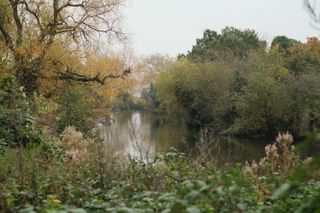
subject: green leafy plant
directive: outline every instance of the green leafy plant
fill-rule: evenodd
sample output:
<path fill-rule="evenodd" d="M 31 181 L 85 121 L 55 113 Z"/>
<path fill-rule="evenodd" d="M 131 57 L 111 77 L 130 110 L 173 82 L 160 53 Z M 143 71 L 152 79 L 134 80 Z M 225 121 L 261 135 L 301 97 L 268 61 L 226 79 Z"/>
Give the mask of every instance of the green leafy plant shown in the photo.
<path fill-rule="evenodd" d="M 1 80 L 0 85 L 0 139 L 7 145 L 12 147 L 16 146 L 20 143 L 26 144 L 37 140 L 37 135 L 34 127 L 35 121 L 34 113 L 30 102 L 26 97 L 23 91 L 23 87 L 19 87 L 19 86 L 14 76 L 9 75 L 5 75 Z"/>
<path fill-rule="evenodd" d="M 59 117 L 56 126 L 58 133 L 62 133 L 65 128 L 69 126 L 72 126 L 76 128 L 76 130 L 80 131 L 86 135 L 90 135 L 93 127 L 94 127 L 94 122 L 92 119 L 92 106 L 90 101 L 90 97 L 87 97 L 83 91 L 75 86 L 70 85 L 66 89 L 62 96 L 61 100 L 59 100 L 58 117 Z"/>

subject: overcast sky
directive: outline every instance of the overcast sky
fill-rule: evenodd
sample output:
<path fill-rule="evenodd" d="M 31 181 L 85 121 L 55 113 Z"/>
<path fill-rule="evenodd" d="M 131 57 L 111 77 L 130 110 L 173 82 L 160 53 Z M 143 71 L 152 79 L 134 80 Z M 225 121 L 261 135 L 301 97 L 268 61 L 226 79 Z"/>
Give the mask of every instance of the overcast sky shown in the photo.
<path fill-rule="evenodd" d="M 279 35 L 285 35 L 303 41 L 308 37 L 313 36 L 318 36 L 320 33 L 310 26 L 310 19 L 303 7 L 303 0 L 129 0 L 124 12 L 125 22 L 125 31 L 129 33 L 131 38 L 131 43 L 136 53 L 143 55 L 158 53 L 175 56 L 179 53 L 185 53 L 191 49 L 196 39 L 201 37 L 205 29 L 212 29 L 219 31 L 226 26 L 232 26 L 243 29 L 247 28 L 256 30 L 261 38 L 271 41 L 274 36 Z"/>

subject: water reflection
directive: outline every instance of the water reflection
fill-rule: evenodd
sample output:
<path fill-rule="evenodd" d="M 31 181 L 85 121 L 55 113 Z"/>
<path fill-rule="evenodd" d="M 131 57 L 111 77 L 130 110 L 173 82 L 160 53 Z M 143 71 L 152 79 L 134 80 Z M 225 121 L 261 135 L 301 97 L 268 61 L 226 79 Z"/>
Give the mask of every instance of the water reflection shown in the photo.
<path fill-rule="evenodd" d="M 267 143 L 268 142 L 260 139 L 259 140 L 247 139 L 240 139 L 229 137 L 216 137 L 208 139 L 209 145 L 205 145 L 203 148 L 200 142 L 193 143 L 189 143 L 189 147 L 188 150 L 193 150 L 193 156 L 198 156 L 199 154 L 207 152 L 209 156 L 206 156 L 206 159 L 215 162 L 215 165 L 222 166 L 226 163 L 233 162 L 239 162 L 244 163 L 245 161 L 260 160 L 264 155 L 264 148 Z"/>
<path fill-rule="evenodd" d="M 99 130 L 100 137 L 103 138 L 106 143 L 111 143 L 115 149 L 126 153 L 133 157 L 144 158 L 153 158 L 157 152 L 163 152 L 169 150 L 170 147 L 177 147 L 178 144 L 187 132 L 185 128 L 175 126 L 162 122 L 160 117 L 146 112 L 128 111 L 123 111 L 113 115 L 114 122 L 110 125 L 100 125 Z"/>
<path fill-rule="evenodd" d="M 185 125 L 177 124 L 165 120 L 159 116 L 147 112 L 129 111 L 123 111 L 118 113 L 113 114 L 112 118 L 115 121 L 110 125 L 102 125 L 98 126 L 100 137 L 104 139 L 105 142 L 113 145 L 115 149 L 131 156 L 146 159 L 152 159 L 157 152 L 163 152 L 167 151 L 172 147 L 185 152 L 190 153 L 191 157 L 196 151 L 197 143 L 198 133 L 193 129 L 188 129 Z M 262 157 L 265 143 L 261 143 L 261 141 L 245 140 L 240 141 L 233 138 L 225 137 L 211 138 L 212 146 L 205 148 L 210 150 L 210 155 L 217 163 L 234 162 L 243 162 L 247 160 L 258 159 Z"/>

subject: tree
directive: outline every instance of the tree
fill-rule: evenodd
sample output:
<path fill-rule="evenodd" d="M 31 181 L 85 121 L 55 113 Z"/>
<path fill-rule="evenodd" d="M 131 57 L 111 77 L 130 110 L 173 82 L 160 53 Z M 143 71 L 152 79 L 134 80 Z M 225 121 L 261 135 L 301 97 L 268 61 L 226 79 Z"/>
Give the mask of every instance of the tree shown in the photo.
<path fill-rule="evenodd" d="M 266 47 L 266 42 L 258 38 L 257 33 L 253 30 L 240 30 L 233 27 L 227 27 L 222 30 L 221 34 L 219 34 L 215 31 L 207 29 L 204 33 L 203 38 L 197 39 L 196 44 L 192 48 L 191 52 L 188 52 L 187 57 L 197 61 L 220 60 L 226 60 L 230 58 L 230 56 L 241 58 L 245 58 L 251 50 L 257 50 Z"/>
<path fill-rule="evenodd" d="M 27 94 L 30 95 L 37 89 L 39 79 L 44 77 L 43 72 L 47 63 L 54 67 L 55 71 L 54 79 L 65 80 L 74 80 L 84 82 L 96 82 L 103 84 L 108 77 L 116 77 L 114 76 L 102 76 L 99 72 L 93 76 L 87 76 L 78 73 L 75 69 L 65 65 L 58 57 L 54 58 L 49 58 L 49 52 L 53 46 L 58 45 L 68 48 L 75 51 L 75 47 L 81 47 L 96 40 L 97 36 L 104 35 L 109 39 L 115 36 L 121 39 L 126 38 L 119 27 L 120 20 L 119 11 L 122 4 L 122 0 L 0 0 L 0 44 L 4 46 L 15 66 L 16 76 L 25 89 Z"/>
<path fill-rule="evenodd" d="M 236 120 L 237 131 L 241 134 L 249 134 L 256 135 L 258 134 L 273 135 L 278 131 L 291 131 L 296 130 L 291 128 L 295 123 L 290 119 L 294 117 L 292 111 L 294 103 L 290 96 L 285 83 L 283 83 L 284 79 L 277 79 L 272 73 L 262 69 L 261 71 L 250 74 L 247 85 L 242 88 L 242 91 L 237 98 L 236 103 L 237 114 L 239 115 Z"/>
<path fill-rule="evenodd" d="M 157 90 L 157 95 L 162 107 L 166 109 L 169 115 L 173 118 L 179 119 L 186 118 L 187 122 L 192 125 L 197 126 L 209 125 L 213 127 L 216 132 L 223 130 L 229 121 L 228 116 L 231 107 L 230 86 L 234 79 L 234 70 L 232 65 L 226 65 L 222 63 L 206 62 L 208 63 L 194 63 L 187 60 L 181 60 L 171 66 L 167 71 L 161 72 L 156 82 Z"/>
<path fill-rule="evenodd" d="M 308 38 L 308 41 L 305 43 L 299 43 L 294 45 L 290 48 L 288 50 L 288 57 L 286 57 L 286 65 L 287 67 L 293 74 L 298 75 L 305 73 L 312 73 L 314 72 L 319 73 L 320 67 L 320 43 L 319 39 L 315 37 Z"/>
<path fill-rule="evenodd" d="M 158 113 L 162 113 L 161 106 L 160 108 L 160 103 L 157 92 L 157 88 L 154 82 L 151 82 L 149 86 L 145 88 L 141 91 L 141 99 L 143 104 L 147 107 L 154 112 Z"/>
<path fill-rule="evenodd" d="M 275 48 L 277 45 L 280 49 L 280 50 L 285 52 L 286 55 L 288 53 L 288 49 L 292 47 L 294 45 L 300 43 L 297 40 L 291 39 L 286 36 L 276 36 L 273 40 L 271 44 L 271 48 Z"/>
<path fill-rule="evenodd" d="M 157 74 L 162 70 L 168 69 L 173 62 L 174 62 L 172 58 L 169 56 L 168 55 L 154 54 L 155 55 L 151 55 L 143 59 L 143 62 L 142 62 L 145 67 L 146 71 L 152 74 Z"/>
<path fill-rule="evenodd" d="M 270 136 L 274 135 L 279 131 L 289 131 L 296 135 L 302 135 L 309 131 L 313 131 L 319 127 L 319 104 L 320 76 L 318 72 L 314 70 L 309 70 L 305 66 L 298 75 L 292 70 L 288 69 L 288 57 L 284 57 L 281 53 L 272 50 L 263 54 L 255 54 L 250 56 L 241 66 L 246 71 L 243 75 L 244 83 L 235 97 L 236 117 L 233 131 L 242 134 L 248 134 L 252 135 L 259 134 Z"/>
<path fill-rule="evenodd" d="M 82 89 L 79 85 L 74 85 L 70 82 L 61 98 L 60 102 L 60 106 L 57 111 L 59 118 L 57 122 L 56 128 L 58 133 L 62 133 L 66 127 L 71 126 L 75 127 L 77 131 L 83 132 L 86 136 L 91 134 L 95 122 L 91 119 L 93 114 L 92 110 L 92 102 L 90 96 L 86 95 Z"/>
<path fill-rule="evenodd" d="M 170 117 L 177 120 L 182 118 L 190 124 L 197 126 L 207 126 L 217 133 L 227 134 L 272 136 L 279 131 L 289 131 L 296 135 L 302 135 L 308 131 L 313 131 L 319 128 L 320 121 L 319 108 L 320 74 L 315 70 L 309 70 L 304 67 L 301 74 L 295 75 L 293 71 L 287 68 L 288 58 L 276 49 L 265 51 L 249 52 L 246 59 L 227 62 L 193 62 L 186 59 L 182 59 L 175 63 L 167 70 L 161 71 L 156 81 L 157 95 L 157 100 L 160 101 L 160 105 Z M 311 43 L 310 49 L 317 49 L 317 43 Z M 297 43 L 294 47 L 301 45 Z"/>

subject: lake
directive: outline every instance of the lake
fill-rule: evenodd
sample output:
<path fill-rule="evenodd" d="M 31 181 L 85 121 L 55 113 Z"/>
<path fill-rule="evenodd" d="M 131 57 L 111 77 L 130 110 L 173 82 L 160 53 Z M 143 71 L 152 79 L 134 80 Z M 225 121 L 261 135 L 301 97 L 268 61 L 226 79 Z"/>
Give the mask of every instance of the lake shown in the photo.
<path fill-rule="evenodd" d="M 97 127 L 99 136 L 103 139 L 105 143 L 110 143 L 118 151 L 136 158 L 145 159 L 152 159 L 158 153 L 168 152 L 172 147 L 193 157 L 198 150 L 204 150 L 209 151 L 210 158 L 220 164 L 231 162 L 242 162 L 260 159 L 264 154 L 264 147 L 267 141 L 255 140 L 250 140 L 238 139 L 230 137 L 210 137 L 210 146 L 199 146 L 199 141 L 207 140 L 209 139 L 199 139 L 201 135 L 197 129 L 189 128 L 185 125 L 166 120 L 162 117 L 148 112 L 136 111 L 123 111 L 112 114 L 112 123 L 104 124 L 100 123 Z"/>

